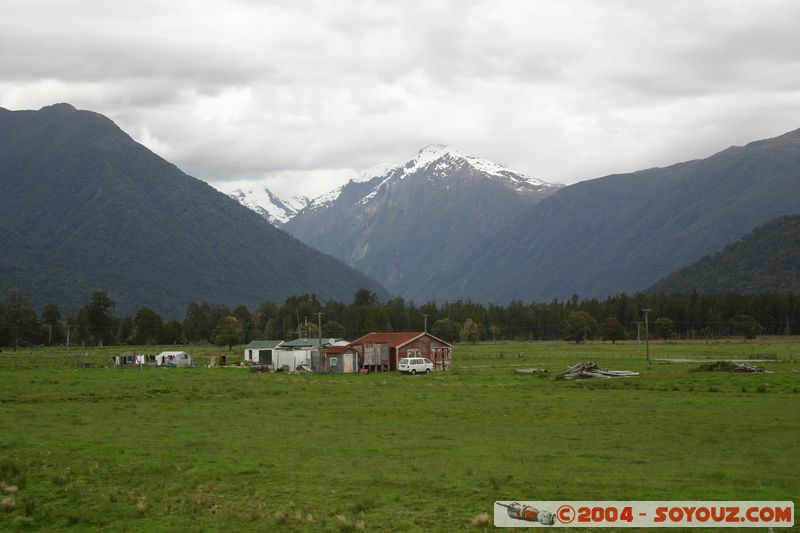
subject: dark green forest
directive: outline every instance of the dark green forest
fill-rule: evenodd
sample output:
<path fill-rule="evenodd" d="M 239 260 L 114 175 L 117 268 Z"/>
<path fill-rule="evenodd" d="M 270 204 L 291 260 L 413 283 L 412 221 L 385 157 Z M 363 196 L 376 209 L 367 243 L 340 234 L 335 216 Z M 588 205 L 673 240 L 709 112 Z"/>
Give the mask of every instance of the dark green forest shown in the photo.
<path fill-rule="evenodd" d="M 717 253 L 705 257 L 701 260 L 671 274 L 653 286 L 650 291 L 667 293 L 682 292 L 701 287 L 703 292 L 759 292 L 769 290 L 777 292 L 800 291 L 800 216 L 783 216 L 775 219 L 756 228 L 741 239 Z"/>
<path fill-rule="evenodd" d="M 76 312 L 97 289 L 106 289 L 119 313 L 132 314 L 145 304 L 161 314 L 179 318 L 186 303 L 196 298 L 214 302 L 259 304 L 259 293 L 280 300 L 311 289 L 324 298 L 345 299 L 363 286 L 385 297 L 389 294 L 377 283 L 338 260 L 311 249 L 209 185 L 180 171 L 177 167 L 137 143 L 108 118 L 61 103 L 36 111 L 0 112 L 0 294 L 14 288 L 23 288 L 27 300 L 37 308 L 54 301 L 62 311 Z"/>
<path fill-rule="evenodd" d="M 399 298 L 380 301 L 376 294 L 366 289 L 357 290 L 351 303 L 332 300 L 323 303 L 313 294 L 291 296 L 281 303 L 266 301 L 253 308 L 241 305 L 232 308 L 199 302 L 188 304 L 183 320 L 167 320 L 145 306 L 131 316 L 115 314 L 115 302 L 103 291 L 96 292 L 78 313 L 64 316 L 55 302 L 38 311 L 29 306 L 23 292 L 15 289 L 8 292 L 0 307 L 0 345 L 7 347 L 38 345 L 97 345 L 214 343 L 229 344 L 232 333 L 242 344 L 257 339 L 285 339 L 320 336 L 316 323 L 322 323 L 322 337 L 354 339 L 370 331 L 421 331 L 427 326 L 429 331 L 447 341 L 475 342 L 485 340 L 574 340 L 601 339 L 611 341 L 635 338 L 644 318 L 642 310 L 649 309 L 649 330 L 651 338 L 706 339 L 741 335 L 751 338 L 758 335 L 788 335 L 800 331 L 800 294 L 771 292 L 756 294 L 723 293 L 713 294 L 688 293 L 619 295 L 603 299 L 581 299 L 576 295 L 567 300 L 553 300 L 548 303 L 524 303 L 516 300 L 507 306 L 487 305 L 464 301 L 439 304 L 431 302 L 418 306 Z"/>

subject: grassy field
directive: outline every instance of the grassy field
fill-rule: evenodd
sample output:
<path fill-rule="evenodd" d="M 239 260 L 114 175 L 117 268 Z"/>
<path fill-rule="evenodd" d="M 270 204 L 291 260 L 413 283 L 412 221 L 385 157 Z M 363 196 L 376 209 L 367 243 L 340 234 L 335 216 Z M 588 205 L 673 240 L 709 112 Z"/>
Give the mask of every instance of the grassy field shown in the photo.
<path fill-rule="evenodd" d="M 488 526 L 472 524 L 476 515 L 490 513 L 494 500 L 615 500 L 800 500 L 800 372 L 800 338 L 749 342 L 650 343 L 652 364 L 645 362 L 644 345 L 541 343 L 456 346 L 453 372 L 428 376 L 255 374 L 239 368 L 148 369 L 118 368 L 108 365 L 108 356 L 143 351 L 156 354 L 161 348 L 45 349 L 0 352 L 0 488 L 0 530 L 235 531 L 478 531 Z M 555 373 L 572 364 L 591 359 L 608 368 L 641 371 L 639 379 L 566 381 L 512 373 L 515 367 L 543 367 Z M 776 355 L 780 360 L 759 363 L 773 373 L 741 374 L 692 372 L 698 362 L 670 363 L 664 359 L 745 359 Z M 218 348 L 188 347 L 199 363 L 221 353 Z M 79 367 L 80 362 L 95 362 L 94 368 Z"/>

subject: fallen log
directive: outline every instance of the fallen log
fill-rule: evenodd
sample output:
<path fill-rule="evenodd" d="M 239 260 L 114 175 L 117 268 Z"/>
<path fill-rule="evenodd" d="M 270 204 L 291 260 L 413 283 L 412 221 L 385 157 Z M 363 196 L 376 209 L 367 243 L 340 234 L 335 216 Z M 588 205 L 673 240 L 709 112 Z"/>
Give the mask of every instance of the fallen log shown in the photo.
<path fill-rule="evenodd" d="M 513 370 L 517 374 L 548 374 L 548 370 L 539 368 L 518 368 Z"/>

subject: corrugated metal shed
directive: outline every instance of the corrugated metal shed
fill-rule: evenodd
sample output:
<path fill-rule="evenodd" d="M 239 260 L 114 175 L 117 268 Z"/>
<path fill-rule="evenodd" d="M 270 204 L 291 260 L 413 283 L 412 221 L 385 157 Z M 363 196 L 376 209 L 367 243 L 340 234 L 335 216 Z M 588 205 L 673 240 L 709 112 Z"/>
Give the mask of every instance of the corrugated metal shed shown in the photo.
<path fill-rule="evenodd" d="M 244 349 L 244 360 L 247 362 L 263 364 L 272 364 L 272 355 L 274 350 L 282 346 L 283 341 L 279 340 L 261 340 L 257 341 L 251 341 Z"/>
<path fill-rule="evenodd" d="M 316 338 L 300 338 L 284 342 L 281 346 L 282 349 L 286 349 L 318 347 L 320 344 L 320 339 L 315 337 Z M 343 339 L 329 338 L 322 338 L 322 346 L 326 346 L 333 345 Z"/>
<path fill-rule="evenodd" d="M 254 340 L 244 347 L 247 349 L 273 349 L 284 343 L 284 341 L 280 340 Z"/>

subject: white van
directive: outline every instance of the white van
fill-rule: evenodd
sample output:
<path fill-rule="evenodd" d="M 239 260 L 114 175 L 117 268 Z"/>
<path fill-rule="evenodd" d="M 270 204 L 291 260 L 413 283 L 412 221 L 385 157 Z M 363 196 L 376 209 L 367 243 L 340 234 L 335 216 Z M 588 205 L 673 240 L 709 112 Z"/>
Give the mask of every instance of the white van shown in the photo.
<path fill-rule="evenodd" d="M 407 372 L 413 374 L 417 374 L 418 372 L 431 373 L 433 369 L 433 364 L 428 358 L 401 358 L 398 364 L 398 371 L 403 372 Z"/>

